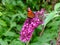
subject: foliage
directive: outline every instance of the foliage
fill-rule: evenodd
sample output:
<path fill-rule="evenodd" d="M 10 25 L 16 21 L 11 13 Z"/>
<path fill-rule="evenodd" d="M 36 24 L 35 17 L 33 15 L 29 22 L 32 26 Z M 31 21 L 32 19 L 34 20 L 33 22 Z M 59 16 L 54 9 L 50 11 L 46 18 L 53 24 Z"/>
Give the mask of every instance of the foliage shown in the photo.
<path fill-rule="evenodd" d="M 20 37 L 19 33 L 22 27 L 24 22 L 27 17 L 27 7 L 32 7 L 30 8 L 34 11 L 42 9 L 40 8 L 45 8 L 49 13 L 48 12 L 48 16 L 46 16 L 46 20 L 45 18 L 44 23 L 45 28 L 42 36 L 39 36 L 39 34 L 42 30 L 40 25 L 39 27 L 35 29 L 34 33 L 29 45 L 50 45 L 50 41 L 52 40 L 54 44 L 56 43 L 56 39 L 54 38 L 57 38 L 58 34 L 57 36 L 58 32 L 58 26 L 60 22 L 60 15 L 59 17 L 60 13 L 59 10 L 60 12 L 60 3 L 57 3 L 54 8 L 55 9 L 51 11 L 51 9 L 52 5 L 47 4 L 47 2 L 41 0 L 35 1 L 37 0 L 0 0 L 0 44 L 3 45 L 25 45 L 25 43 L 21 42 L 19 38 Z M 46 15 L 47 15 L 47 14 L 44 14 Z"/>

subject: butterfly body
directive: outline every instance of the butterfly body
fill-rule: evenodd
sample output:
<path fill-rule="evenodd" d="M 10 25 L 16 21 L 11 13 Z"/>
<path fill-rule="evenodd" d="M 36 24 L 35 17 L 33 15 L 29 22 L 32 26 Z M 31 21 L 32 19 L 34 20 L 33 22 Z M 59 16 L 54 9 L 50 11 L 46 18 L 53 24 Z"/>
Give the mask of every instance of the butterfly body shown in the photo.
<path fill-rule="evenodd" d="M 28 18 L 34 18 L 35 16 L 35 15 L 29 7 L 28 9 Z"/>

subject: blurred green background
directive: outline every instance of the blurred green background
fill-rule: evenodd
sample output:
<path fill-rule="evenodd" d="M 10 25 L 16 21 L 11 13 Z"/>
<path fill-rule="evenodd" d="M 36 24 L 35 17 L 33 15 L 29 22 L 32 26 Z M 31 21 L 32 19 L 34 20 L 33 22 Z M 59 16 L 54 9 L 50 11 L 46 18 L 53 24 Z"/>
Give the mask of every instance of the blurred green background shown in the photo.
<path fill-rule="evenodd" d="M 0 45 L 25 45 L 25 43 L 21 42 L 19 39 L 20 36 L 19 33 L 23 25 L 23 24 L 27 17 L 27 8 L 29 7 L 34 11 L 40 10 L 41 8 L 45 8 L 48 13 L 52 12 L 54 9 L 54 5 L 58 3 L 59 1 L 60 3 L 60 0 L 56 1 L 58 0 L 48 0 L 50 1 L 46 0 L 0 0 Z M 55 18 L 49 22 L 46 26 L 45 31 L 44 31 L 42 36 L 39 36 L 39 34 L 42 30 L 40 26 L 39 27 L 35 29 L 33 36 L 29 44 L 30 45 L 51 45 L 51 41 L 53 41 L 54 45 L 55 45 L 57 36 L 59 35 L 57 35 L 58 33 L 58 26 L 60 21 L 60 17 L 57 17 Z M 60 9 L 59 7 L 58 11 Z"/>

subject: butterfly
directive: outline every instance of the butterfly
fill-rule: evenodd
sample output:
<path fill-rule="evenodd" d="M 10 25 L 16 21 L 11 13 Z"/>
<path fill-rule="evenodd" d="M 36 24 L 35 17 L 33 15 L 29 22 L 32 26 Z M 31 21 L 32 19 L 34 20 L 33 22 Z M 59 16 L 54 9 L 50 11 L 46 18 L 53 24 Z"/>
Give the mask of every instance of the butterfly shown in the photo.
<path fill-rule="evenodd" d="M 35 15 L 29 7 L 28 10 L 28 16 L 27 14 L 28 18 L 34 18 L 35 16 Z"/>

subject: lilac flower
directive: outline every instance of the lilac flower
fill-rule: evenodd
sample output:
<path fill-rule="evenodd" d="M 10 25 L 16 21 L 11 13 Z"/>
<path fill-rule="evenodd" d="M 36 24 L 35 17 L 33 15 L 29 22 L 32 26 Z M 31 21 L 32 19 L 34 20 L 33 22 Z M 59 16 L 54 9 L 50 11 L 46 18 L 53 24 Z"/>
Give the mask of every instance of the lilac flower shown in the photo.
<path fill-rule="evenodd" d="M 30 38 L 31 38 L 32 34 L 33 33 L 35 28 L 36 28 L 43 23 L 43 20 L 41 18 L 43 18 L 44 15 L 44 9 L 41 9 L 41 11 L 37 11 L 33 13 L 35 14 L 35 17 L 34 18 L 28 18 L 26 20 L 24 23 L 23 27 L 22 28 L 21 32 L 20 32 L 20 39 L 22 42 L 27 42 L 27 41 L 30 41 Z M 40 18 L 40 17 L 42 17 Z"/>

